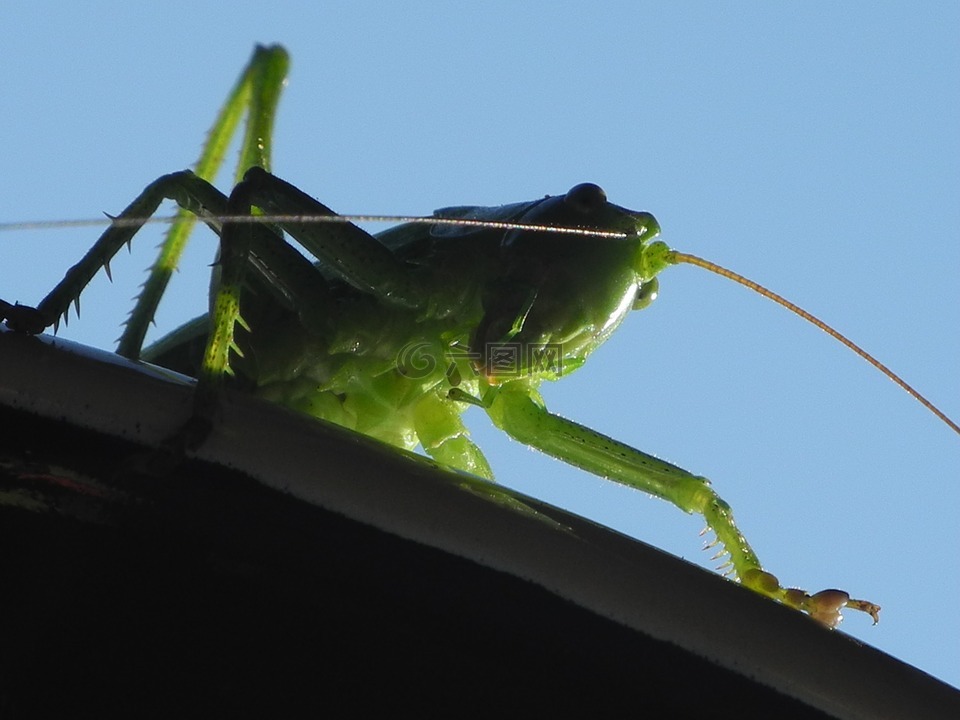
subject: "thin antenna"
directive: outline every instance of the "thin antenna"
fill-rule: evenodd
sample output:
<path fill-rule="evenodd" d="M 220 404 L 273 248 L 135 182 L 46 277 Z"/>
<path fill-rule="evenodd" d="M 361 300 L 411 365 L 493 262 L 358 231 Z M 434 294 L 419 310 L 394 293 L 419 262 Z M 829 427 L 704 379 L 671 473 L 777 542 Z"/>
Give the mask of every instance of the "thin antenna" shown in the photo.
<path fill-rule="evenodd" d="M 493 229 L 538 231 L 617 239 L 627 237 L 623 231 L 607 231 L 587 228 L 563 227 L 531 223 L 427 216 L 381 215 L 320 215 L 260 214 L 256 215 L 207 215 L 197 216 L 200 221 L 222 224 L 226 222 L 244 224 L 284 223 L 289 224 L 299 223 L 310 224 L 324 223 L 337 224 L 357 222 L 380 223 L 408 223 L 489 228 Z M 57 220 L 51 221 L 22 221 L 0 222 L 0 232 L 92 227 L 108 225 L 115 227 L 138 227 L 149 224 L 171 224 L 177 220 L 177 216 L 152 216 L 148 218 L 127 217 L 123 218 L 107 216 L 103 218 Z"/>
<path fill-rule="evenodd" d="M 819 328 L 865 360 L 913 397 L 955 432 L 960 435 L 960 426 L 899 376 L 874 357 L 848 338 L 815 316 L 762 285 L 726 268 L 694 255 L 673 251 L 672 256 L 677 263 L 687 263 L 707 270 L 744 286 L 782 306 Z"/>

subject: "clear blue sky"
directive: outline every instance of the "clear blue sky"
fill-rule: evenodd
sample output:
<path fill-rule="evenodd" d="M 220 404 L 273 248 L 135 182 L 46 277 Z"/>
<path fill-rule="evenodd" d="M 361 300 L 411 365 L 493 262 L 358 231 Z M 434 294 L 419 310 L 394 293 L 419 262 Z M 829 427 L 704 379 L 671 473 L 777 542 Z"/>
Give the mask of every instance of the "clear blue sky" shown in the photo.
<path fill-rule="evenodd" d="M 342 212 L 420 213 L 451 204 L 499 204 L 563 192 L 576 182 L 597 181 L 618 204 L 654 212 L 673 246 L 711 258 L 769 285 L 852 336 L 958 418 L 960 414 L 960 242 L 960 5 L 951 1 L 922 3 L 422 2 L 231 3 L 227 13 L 197 2 L 5 3 L 0 10 L 0 109 L 5 171 L 0 178 L 0 220 L 87 218 L 119 210 L 155 176 L 191 164 L 215 111 L 256 42 L 283 42 L 294 65 L 277 126 L 274 170 Z M 763 560 L 785 582 L 813 589 L 840 587 L 884 605 L 881 625 L 848 614 L 843 630 L 956 685 L 960 683 L 960 524 L 960 440 L 862 361 L 790 315 L 736 287 L 691 268 L 676 268 L 661 277 L 661 300 L 635 315 L 583 370 L 544 390 L 550 408 L 713 479 Z M 593 518 L 692 561 L 709 565 L 697 534 L 702 524 L 667 505 L 584 475 L 500 438 L 481 414 L 472 423 L 502 482 Z M 94 229 L 6 233 L 0 239 L 0 297 L 35 303 L 95 239 Z M 155 240 L 147 240 L 114 264 L 114 286 L 99 276 L 66 337 L 110 348 Z M 203 240 L 158 323 L 165 330 L 202 310 L 212 242 Z"/>

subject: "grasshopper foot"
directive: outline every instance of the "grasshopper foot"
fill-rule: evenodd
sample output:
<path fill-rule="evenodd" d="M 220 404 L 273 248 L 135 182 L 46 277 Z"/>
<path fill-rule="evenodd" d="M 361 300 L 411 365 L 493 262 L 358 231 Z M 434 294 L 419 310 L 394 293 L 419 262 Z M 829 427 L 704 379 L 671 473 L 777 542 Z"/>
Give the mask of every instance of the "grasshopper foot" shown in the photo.
<path fill-rule="evenodd" d="M 193 417 L 176 432 L 164 440 L 157 449 L 135 454 L 122 461 L 115 474 L 118 479 L 131 476 L 160 480 L 168 478 L 185 462 L 188 451 L 194 450 L 202 445 L 212 430 L 212 424 L 204 418 Z"/>
<path fill-rule="evenodd" d="M 35 335 L 41 333 L 51 324 L 41 311 L 33 307 L 17 303 L 13 304 L 0 300 L 0 320 L 4 321 L 7 327 L 14 331 Z"/>
<path fill-rule="evenodd" d="M 741 581 L 746 586 L 783 604 L 805 613 L 828 628 L 837 628 L 842 621 L 842 609 L 847 608 L 867 613 L 872 617 L 874 625 L 879 622 L 880 606 L 868 601 L 850 598 L 849 594 L 841 590 L 829 589 L 818 592 L 812 595 L 800 589 L 781 587 L 777 578 L 768 572 L 759 569 L 755 569 L 745 573 Z"/>
<path fill-rule="evenodd" d="M 182 456 L 188 451 L 195 450 L 203 444 L 209 436 L 213 429 L 213 422 L 206 417 L 194 415 L 175 433 L 162 443 L 162 451 Z"/>

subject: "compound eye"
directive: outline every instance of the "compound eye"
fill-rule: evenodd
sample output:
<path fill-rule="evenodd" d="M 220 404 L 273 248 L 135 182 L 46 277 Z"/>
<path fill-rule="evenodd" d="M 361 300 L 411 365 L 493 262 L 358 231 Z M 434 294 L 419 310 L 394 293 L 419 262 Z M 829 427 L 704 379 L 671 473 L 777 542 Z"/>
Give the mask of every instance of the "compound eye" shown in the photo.
<path fill-rule="evenodd" d="M 582 213 L 586 214 L 594 212 L 604 205 L 607 201 L 606 195 L 603 189 L 598 185 L 591 183 L 583 183 L 576 186 L 569 190 L 565 197 L 565 202 L 572 208 Z"/>

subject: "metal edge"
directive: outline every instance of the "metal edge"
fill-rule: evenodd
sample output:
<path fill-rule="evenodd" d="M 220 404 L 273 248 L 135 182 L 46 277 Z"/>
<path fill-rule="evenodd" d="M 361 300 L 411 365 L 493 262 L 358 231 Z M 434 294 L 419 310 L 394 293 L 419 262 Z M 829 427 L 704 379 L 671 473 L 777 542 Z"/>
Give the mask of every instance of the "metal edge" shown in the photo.
<path fill-rule="evenodd" d="M 758 596 L 686 562 L 596 524 L 500 487 L 491 495 L 483 481 L 439 469 L 429 461 L 243 395 L 229 394 L 222 405 L 222 419 L 196 458 L 241 471 L 278 490 L 395 535 L 424 544 L 532 582 L 590 611 L 654 638 L 671 643 L 839 718 L 954 718 L 960 716 L 960 692 L 909 665 Z M 155 447 L 187 418 L 191 407 L 191 382 L 181 376 L 51 337 L 28 337 L 0 332 L 0 403 Z"/>

